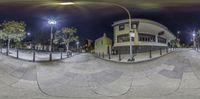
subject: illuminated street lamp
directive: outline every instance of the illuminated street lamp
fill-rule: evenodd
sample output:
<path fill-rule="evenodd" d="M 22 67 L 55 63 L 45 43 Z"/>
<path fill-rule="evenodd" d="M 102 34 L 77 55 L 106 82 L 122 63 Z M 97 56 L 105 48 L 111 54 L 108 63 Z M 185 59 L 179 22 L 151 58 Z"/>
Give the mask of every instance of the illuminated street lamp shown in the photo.
<path fill-rule="evenodd" d="M 196 45 L 196 41 L 195 43 L 196 34 L 194 30 L 192 35 L 193 37 L 193 46 L 195 49 Z"/>
<path fill-rule="evenodd" d="M 78 40 L 76 43 L 77 47 L 77 51 L 78 51 L 80 42 Z"/>
<path fill-rule="evenodd" d="M 48 23 L 51 27 L 51 31 L 50 40 L 50 61 L 52 61 L 52 53 L 53 39 L 53 26 L 57 24 L 57 22 L 55 20 L 51 19 L 48 21 Z"/>
<path fill-rule="evenodd" d="M 27 36 L 30 36 L 32 34 L 29 32 L 28 31 Z"/>
<path fill-rule="evenodd" d="M 135 27 L 133 32 L 132 25 L 132 20 L 130 12 L 127 8 L 123 6 L 116 3 L 112 3 L 102 2 L 82 2 L 84 4 L 101 4 L 108 5 L 112 5 L 122 8 L 128 15 L 129 22 L 128 20 L 129 24 L 129 29 L 130 43 L 130 57 L 129 61 L 134 61 L 134 58 L 132 50 L 133 43 L 132 42 L 132 37 L 134 37 L 134 43 L 136 45 L 138 45 L 138 34 L 136 30 L 136 29 Z M 62 3 L 58 3 L 56 4 L 63 5 L 73 5 L 78 4 L 76 3 L 81 4 L 81 2 L 77 2 L 77 3 L 73 2 L 60 2 Z M 134 36 L 133 35 L 134 33 Z"/>
<path fill-rule="evenodd" d="M 61 2 L 63 3 L 59 3 L 57 4 L 64 5 L 74 5 L 76 3 L 72 2 Z"/>
<path fill-rule="evenodd" d="M 193 33 L 193 37 L 197 36 L 195 35 L 197 34 Z"/>
<path fill-rule="evenodd" d="M 176 35 L 176 39 L 178 39 L 179 35 L 180 34 L 182 33 L 178 30 Z"/>
<path fill-rule="evenodd" d="M 177 34 L 180 34 L 180 31 L 178 29 Z"/>

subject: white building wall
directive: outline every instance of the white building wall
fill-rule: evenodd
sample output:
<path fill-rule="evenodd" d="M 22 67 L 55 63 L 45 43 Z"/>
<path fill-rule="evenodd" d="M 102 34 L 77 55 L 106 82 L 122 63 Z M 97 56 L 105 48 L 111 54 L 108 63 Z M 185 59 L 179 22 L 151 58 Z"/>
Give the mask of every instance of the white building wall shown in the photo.
<path fill-rule="evenodd" d="M 155 35 L 156 39 L 155 37 L 155 42 L 147 42 L 139 41 L 139 45 L 145 45 L 160 46 L 168 46 L 168 45 L 167 43 L 170 41 L 167 36 L 163 35 L 160 35 L 160 37 L 165 38 L 167 42 L 166 43 L 166 44 L 162 43 L 159 43 L 158 40 L 158 33 L 162 31 L 160 30 L 164 31 L 165 33 L 169 33 L 165 31 L 168 31 L 164 29 L 167 29 L 165 28 L 164 27 L 163 30 L 162 29 L 162 27 L 160 27 L 156 25 L 147 23 L 139 23 L 139 28 L 140 26 L 140 24 L 144 24 L 142 25 L 147 26 L 152 25 L 149 27 L 153 26 L 151 27 L 156 27 L 154 31 L 152 32 L 147 30 L 146 31 L 144 27 L 145 32 L 144 32 L 141 30 L 137 31 L 140 33 L 143 33 L 148 34 Z M 126 23 L 124 25 L 124 30 L 119 30 L 119 28 L 120 24 L 116 25 L 112 28 L 114 28 L 114 46 L 122 46 L 126 45 L 129 46 L 130 44 L 129 40 L 128 42 L 122 42 L 118 43 L 117 40 L 117 36 L 124 34 L 128 34 L 129 36 L 129 25 L 130 24 Z M 155 28 L 150 28 L 148 29 L 152 30 Z M 157 29 L 159 30 L 156 30 Z"/>

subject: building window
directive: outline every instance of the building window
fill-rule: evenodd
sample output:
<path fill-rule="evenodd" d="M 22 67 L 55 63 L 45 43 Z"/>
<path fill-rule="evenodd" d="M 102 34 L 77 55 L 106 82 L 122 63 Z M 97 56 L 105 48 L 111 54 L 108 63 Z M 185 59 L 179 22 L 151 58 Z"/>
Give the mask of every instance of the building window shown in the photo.
<path fill-rule="evenodd" d="M 135 24 L 131 24 L 131 28 L 134 29 L 138 28 L 137 27 L 137 25 Z"/>
<path fill-rule="evenodd" d="M 125 25 L 124 24 L 120 24 L 122 25 L 119 25 L 119 31 L 124 30 L 125 29 Z"/>
<path fill-rule="evenodd" d="M 123 35 L 118 35 L 117 37 L 117 41 L 118 43 L 125 42 L 129 42 L 130 40 L 129 34 L 121 34 Z M 132 41 L 134 41 L 134 38 L 132 38 Z"/>
<path fill-rule="evenodd" d="M 139 41 L 150 42 L 155 42 L 155 35 L 147 34 L 145 34 L 139 33 Z"/>
<path fill-rule="evenodd" d="M 161 43 L 166 43 L 166 39 L 161 37 L 158 37 L 158 42 Z"/>

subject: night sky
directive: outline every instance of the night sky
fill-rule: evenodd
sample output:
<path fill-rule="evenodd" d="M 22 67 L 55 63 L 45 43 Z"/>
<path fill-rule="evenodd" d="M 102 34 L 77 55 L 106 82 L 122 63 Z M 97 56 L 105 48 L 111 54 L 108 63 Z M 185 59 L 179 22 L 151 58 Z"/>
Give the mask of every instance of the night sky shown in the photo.
<path fill-rule="evenodd" d="M 81 39 L 90 39 L 94 40 L 103 35 L 103 33 L 107 33 L 110 38 L 114 37 L 113 36 L 112 28 L 111 26 L 114 21 L 125 19 L 128 17 L 125 11 L 120 8 L 115 6 L 95 4 L 91 5 L 67 6 L 59 6 L 43 5 L 39 5 L 36 3 L 30 3 L 18 2 L 12 2 L 0 3 L 0 20 L 1 24 L 4 20 L 20 20 L 24 21 L 27 25 L 27 32 L 29 32 L 33 35 L 37 35 L 44 34 L 49 36 L 50 28 L 47 23 L 48 19 L 51 18 L 57 19 L 58 23 L 54 30 L 57 30 L 63 27 L 76 27 L 78 30 L 78 34 Z M 125 5 L 131 12 L 133 18 L 144 18 L 156 21 L 166 26 L 176 35 L 177 31 L 180 29 L 181 33 L 180 37 L 183 42 L 190 43 L 192 36 L 192 32 L 200 27 L 200 8 L 198 4 L 185 4 L 183 5 L 179 4 L 179 5 L 151 8 L 142 8 L 129 5 Z"/>

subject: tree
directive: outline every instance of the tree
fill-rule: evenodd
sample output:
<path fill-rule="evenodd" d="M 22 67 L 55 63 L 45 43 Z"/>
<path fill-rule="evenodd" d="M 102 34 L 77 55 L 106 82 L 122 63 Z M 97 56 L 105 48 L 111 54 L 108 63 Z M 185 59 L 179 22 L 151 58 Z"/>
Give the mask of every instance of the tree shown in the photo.
<path fill-rule="evenodd" d="M 22 21 L 19 22 L 15 21 L 7 21 L 9 22 L 5 22 L 0 26 L 2 27 L 2 31 L 0 35 L 1 37 L 5 37 L 7 40 L 7 56 L 9 52 L 10 42 L 12 40 L 13 40 L 17 42 L 19 43 L 17 44 L 21 44 L 19 42 L 24 38 L 26 33 L 25 34 L 25 30 L 26 24 Z"/>
<path fill-rule="evenodd" d="M 77 31 L 77 29 L 72 27 L 71 28 L 67 27 L 65 27 L 60 30 L 62 31 L 58 31 L 55 33 L 54 42 L 56 44 L 64 44 L 66 47 L 68 53 L 69 50 L 69 44 L 74 41 L 77 41 L 78 40 L 78 36 L 75 35 Z"/>
<path fill-rule="evenodd" d="M 177 47 L 176 42 L 177 44 L 176 40 L 172 40 L 171 39 L 170 44 L 172 48 L 176 48 Z"/>
<path fill-rule="evenodd" d="M 1 47 L 2 48 L 6 40 L 7 40 L 6 37 L 5 32 L 4 34 L 1 30 L 0 32 L 0 39 Z M 1 50 L 2 50 L 3 49 L 1 49 Z"/>

